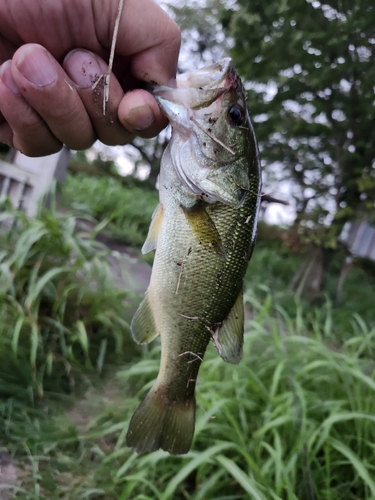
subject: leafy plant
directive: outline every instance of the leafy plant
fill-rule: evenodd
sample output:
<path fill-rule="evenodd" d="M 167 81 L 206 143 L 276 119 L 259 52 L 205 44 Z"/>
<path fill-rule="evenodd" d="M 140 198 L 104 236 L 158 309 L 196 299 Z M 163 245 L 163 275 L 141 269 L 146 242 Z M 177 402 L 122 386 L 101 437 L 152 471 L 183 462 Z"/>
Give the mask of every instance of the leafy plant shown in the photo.
<path fill-rule="evenodd" d="M 120 238 L 126 243 L 140 248 L 145 241 L 153 212 L 158 203 L 158 194 L 156 190 L 144 189 L 137 186 L 129 186 L 125 188 L 119 181 L 108 177 L 97 178 L 81 174 L 68 176 L 66 181 L 62 188 L 63 203 L 68 206 L 77 214 L 89 214 L 102 222 L 102 228 L 107 227 L 113 236 Z"/>
<path fill-rule="evenodd" d="M 341 346 L 326 343 L 326 338 L 335 338 L 335 329 L 329 310 L 324 315 L 316 315 L 314 322 L 305 322 L 303 306 L 299 305 L 295 316 L 289 316 L 268 293 L 260 302 L 257 294 L 250 290 L 245 293 L 246 303 L 252 311 L 252 319 L 246 323 L 244 359 L 238 366 L 228 365 L 221 360 L 211 347 L 202 366 L 197 392 L 198 406 L 194 446 L 186 456 L 172 457 L 161 451 L 139 457 L 125 446 L 124 442 L 130 416 L 138 401 L 149 388 L 158 370 L 160 351 L 158 344 L 151 349 L 145 347 L 141 361 L 118 372 L 120 394 L 92 423 L 86 432 L 76 436 L 67 420 L 55 417 L 54 423 L 59 429 L 58 437 L 51 432 L 51 419 L 43 424 L 38 441 L 30 436 L 27 441 L 38 477 L 28 482 L 44 491 L 39 498 L 50 498 L 58 491 L 61 499 L 160 499 L 223 500 L 248 498 L 260 500 L 371 500 L 375 493 L 374 471 L 375 409 L 374 354 L 375 346 L 375 331 L 363 324 L 363 332 L 352 332 L 352 338 Z M 20 498 L 35 498 L 25 493 Z"/>
<path fill-rule="evenodd" d="M 11 228 L 0 233 L 1 242 L 0 269 L 0 377 L 32 393 L 36 392 L 42 397 L 45 388 L 55 389 L 62 385 L 68 390 L 72 388 L 77 370 L 96 368 L 99 372 L 109 354 L 123 358 L 124 344 L 128 341 L 129 323 L 127 308 L 131 301 L 130 293 L 114 288 L 107 259 L 108 249 L 94 240 L 90 235 L 77 231 L 77 220 L 69 215 L 62 215 L 50 210 L 45 210 L 37 217 L 30 221 L 23 212 L 3 211 L 0 215 L 3 224 L 11 224 Z M 0 387 L 0 392 L 4 395 L 14 394 L 8 383 L 2 383 Z"/>

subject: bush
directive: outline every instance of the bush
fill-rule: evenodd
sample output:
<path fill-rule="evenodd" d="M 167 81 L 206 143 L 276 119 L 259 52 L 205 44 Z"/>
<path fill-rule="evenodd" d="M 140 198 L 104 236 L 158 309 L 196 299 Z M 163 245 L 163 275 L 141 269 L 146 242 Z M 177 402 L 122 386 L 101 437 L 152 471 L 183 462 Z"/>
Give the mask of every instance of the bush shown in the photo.
<path fill-rule="evenodd" d="M 106 357 L 115 355 L 124 359 L 124 343 L 130 344 L 129 354 L 134 353 L 133 342 L 129 340 L 129 314 L 127 310 L 130 300 L 128 292 L 115 289 L 106 257 L 108 250 L 88 235 L 77 232 L 76 219 L 68 215 L 60 215 L 50 210 L 45 210 L 37 217 L 30 221 L 23 212 L 1 212 L 1 222 L 11 222 L 11 229 L 1 231 L 0 278 L 0 378 L 4 380 L 0 385 L 0 391 L 3 396 L 14 395 L 14 387 L 27 392 L 42 395 L 45 389 L 61 390 L 62 385 L 66 391 L 73 387 L 75 376 L 79 370 L 95 368 L 100 371 Z"/>
<path fill-rule="evenodd" d="M 107 227 L 115 237 L 122 239 L 124 243 L 140 248 L 146 239 L 153 212 L 158 203 L 158 191 L 134 186 L 124 187 L 118 180 L 108 177 L 90 177 L 84 174 L 68 175 L 67 179 L 62 188 L 63 203 L 77 214 L 89 214 L 98 220 L 102 221 L 102 227 Z"/>
<path fill-rule="evenodd" d="M 162 451 L 139 457 L 125 446 L 124 441 L 130 416 L 137 403 L 149 388 L 158 371 L 160 348 L 144 349 L 144 359 L 118 374 L 122 397 L 109 406 L 92 424 L 88 432 L 78 438 L 72 434 L 71 427 L 60 425 L 60 442 L 29 441 L 33 448 L 38 463 L 43 487 L 47 489 L 44 498 L 50 498 L 57 486 L 61 499 L 92 499 L 229 500 L 248 498 L 260 500 L 371 500 L 375 493 L 373 446 L 375 435 L 375 388 L 374 375 L 375 329 L 356 334 L 340 348 L 326 345 L 324 338 L 336 336 L 328 309 L 325 316 L 317 315 L 313 323 L 307 325 L 303 319 L 306 315 L 301 306 L 297 306 L 297 314 L 291 317 L 268 296 L 261 303 L 250 290 L 244 297 L 253 312 L 253 319 L 246 323 L 244 358 L 238 367 L 224 363 L 211 346 L 203 364 L 197 388 L 198 407 L 195 437 L 192 449 L 186 456 L 173 457 Z M 75 480 L 66 481 L 66 466 Z"/>

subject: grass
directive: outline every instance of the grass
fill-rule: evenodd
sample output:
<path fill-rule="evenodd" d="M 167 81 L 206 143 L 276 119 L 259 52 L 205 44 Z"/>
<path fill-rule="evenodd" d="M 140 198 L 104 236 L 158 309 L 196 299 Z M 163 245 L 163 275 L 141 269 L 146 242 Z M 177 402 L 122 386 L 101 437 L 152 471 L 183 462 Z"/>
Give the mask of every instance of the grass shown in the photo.
<path fill-rule="evenodd" d="M 14 393 L 9 388 L 10 384 L 26 394 L 42 396 L 45 390 L 71 390 L 75 383 L 75 377 L 85 370 L 95 369 L 100 372 L 107 361 L 115 356 L 123 358 L 124 343 L 134 346 L 129 337 L 129 325 L 130 313 L 125 312 L 132 301 L 128 292 L 114 288 L 107 259 L 108 249 L 96 242 L 90 234 L 76 232 L 76 219 L 69 215 L 60 215 L 52 210 L 45 210 L 33 220 L 28 220 L 24 213 L 2 210 L 1 221 L 11 225 L 10 229 L 1 233 L 0 278 L 0 394 Z M 130 346 L 129 351 L 130 356 L 136 352 Z"/>
<path fill-rule="evenodd" d="M 83 174 L 69 175 L 62 188 L 62 202 L 78 215 L 82 214 L 91 216 L 102 222 L 102 227 L 106 227 L 112 235 L 120 239 L 124 242 L 137 248 L 141 248 L 147 236 L 152 214 L 158 203 L 158 191 L 147 188 L 143 188 L 136 185 L 130 185 L 126 188 L 117 180 L 109 177 L 95 178 Z"/>
<path fill-rule="evenodd" d="M 326 337 L 332 327 L 331 318 L 317 318 L 313 329 L 303 321 L 304 313 L 301 305 L 296 316 L 291 317 L 269 296 L 260 304 L 253 292 L 248 291 L 244 298 L 255 314 L 246 325 L 244 359 L 238 367 L 225 364 L 211 348 L 203 364 L 197 391 L 198 407 L 195 438 L 192 450 L 185 457 L 172 457 L 161 451 L 139 457 L 125 447 L 124 440 L 130 416 L 139 399 L 149 387 L 157 373 L 159 361 L 159 347 L 145 348 L 140 361 L 119 371 L 116 376 L 119 389 L 118 397 L 92 419 L 87 430 L 79 434 L 65 417 L 52 408 L 50 416 L 38 420 L 38 429 L 26 437 L 27 425 L 35 428 L 35 421 L 29 417 L 24 428 L 18 428 L 24 439 L 12 439 L 12 449 L 34 472 L 27 482 L 27 490 L 18 498 L 105 499 L 212 499 L 223 500 L 248 498 L 261 500 L 276 499 L 311 500 L 371 500 L 375 494 L 375 448 L 375 390 L 374 371 L 375 329 L 354 333 L 350 340 L 339 347 L 327 345 Z M 17 430 L 17 412 L 8 416 L 8 433 Z M 104 396 L 98 391 L 96 398 Z"/>
<path fill-rule="evenodd" d="M 140 457 L 125 446 L 125 436 L 132 413 L 158 373 L 160 354 L 158 341 L 139 350 L 129 338 L 129 317 L 126 309 L 132 300 L 131 293 L 114 288 L 107 259 L 108 249 L 96 242 L 94 236 L 110 223 L 112 234 L 122 234 L 125 241 L 142 244 L 156 200 L 139 187 L 126 189 L 109 179 L 86 179 L 73 176 L 64 199 L 70 207 L 65 216 L 57 213 L 54 204 L 30 222 L 22 213 L 3 209 L 0 216 L 11 228 L 0 233 L 0 448 L 6 447 L 19 463 L 20 481 L 17 499 L 26 500 L 233 500 L 246 498 L 260 500 L 375 500 L 375 323 L 373 313 L 367 311 L 375 287 L 356 270 L 348 278 L 343 305 L 334 306 L 328 291 L 318 308 L 297 300 L 285 289 L 300 261 L 288 249 L 259 241 L 246 278 L 245 301 L 252 317 L 246 322 L 244 357 L 240 365 L 228 365 L 219 358 L 211 345 L 203 364 L 197 387 L 198 410 L 193 448 L 186 456 L 172 457 L 161 451 Z M 74 214 L 90 219 L 94 232 L 79 231 Z M 365 314 L 358 314 L 367 303 Z"/>
<path fill-rule="evenodd" d="M 349 339 L 352 334 L 352 330 L 357 331 L 360 327 L 357 321 L 359 316 L 367 325 L 375 325 L 375 310 L 373 306 L 375 291 L 374 275 L 372 271 L 373 266 L 366 269 L 363 262 L 355 262 L 348 274 L 344 284 L 341 302 L 336 303 L 336 291 L 341 268 L 345 259 L 345 252 L 340 248 L 335 254 L 326 274 L 323 290 L 319 298 L 312 303 L 305 300 L 303 311 L 305 322 L 313 322 L 316 315 L 329 316 L 334 326 L 334 340 L 340 343 Z M 272 233 L 280 234 L 280 229 L 269 227 L 261 223 L 260 238 L 256 245 L 245 279 L 247 286 L 258 289 L 258 297 L 264 300 L 269 292 L 286 311 L 291 316 L 297 314 L 295 296 L 288 288 L 292 278 L 303 261 L 303 256 L 293 251 Z"/>

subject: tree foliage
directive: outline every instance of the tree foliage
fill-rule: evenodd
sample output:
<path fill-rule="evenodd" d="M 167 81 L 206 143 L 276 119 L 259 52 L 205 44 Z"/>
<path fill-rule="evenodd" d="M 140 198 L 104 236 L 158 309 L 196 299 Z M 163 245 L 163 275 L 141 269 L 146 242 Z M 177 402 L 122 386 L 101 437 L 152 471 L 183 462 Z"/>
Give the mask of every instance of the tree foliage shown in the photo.
<path fill-rule="evenodd" d="M 182 49 L 180 54 L 179 67 L 180 71 L 188 71 L 201 66 L 212 63 L 222 58 L 228 47 L 228 39 L 222 28 L 221 23 L 217 21 L 221 18 L 223 7 L 221 0 L 193 0 L 187 3 L 182 0 L 175 0 L 172 2 L 167 2 L 170 10 L 180 28 L 182 36 Z"/>
<path fill-rule="evenodd" d="M 329 0 L 326 4 L 315 0 L 237 0 L 232 8 L 222 8 L 221 23 L 234 42 L 231 54 L 240 73 L 248 82 L 250 108 L 256 123 L 256 131 L 267 173 L 274 172 L 279 178 L 293 180 L 293 194 L 297 203 L 297 220 L 304 227 L 330 226 L 331 238 L 327 242 L 327 233 L 323 232 L 326 246 L 333 244 L 343 223 L 360 212 L 374 210 L 375 188 L 375 162 L 374 93 L 375 71 L 374 59 L 375 39 L 375 6 L 367 0 Z"/>

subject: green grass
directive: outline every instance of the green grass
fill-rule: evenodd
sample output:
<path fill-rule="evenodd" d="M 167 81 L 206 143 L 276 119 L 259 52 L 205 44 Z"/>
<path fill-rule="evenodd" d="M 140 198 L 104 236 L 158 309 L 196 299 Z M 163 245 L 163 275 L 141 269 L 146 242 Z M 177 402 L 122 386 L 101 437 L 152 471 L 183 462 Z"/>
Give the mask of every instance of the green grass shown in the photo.
<path fill-rule="evenodd" d="M 10 229 L 1 233 L 0 272 L 0 380 L 0 395 L 14 394 L 13 386 L 21 393 L 42 396 L 45 390 L 54 391 L 63 389 L 68 391 L 75 385 L 75 377 L 86 370 L 94 369 L 101 371 L 105 363 L 115 357 L 124 359 L 124 344 L 128 342 L 129 360 L 135 352 L 129 336 L 130 313 L 126 311 L 133 302 L 131 295 L 127 291 L 114 289 L 107 259 L 108 249 L 95 241 L 90 234 L 76 232 L 76 218 L 68 215 L 60 215 L 52 210 L 43 210 L 39 216 L 29 221 L 23 212 L 2 211 L 0 217 L 11 225 Z"/>
<path fill-rule="evenodd" d="M 375 284 L 374 277 L 363 266 L 362 262 L 355 262 L 353 266 L 349 271 L 344 284 L 341 302 L 336 303 L 336 292 L 341 268 L 345 259 L 345 251 L 337 251 L 327 271 L 322 292 L 312 304 L 304 300 L 304 321 L 312 323 L 316 315 L 329 316 L 334 326 L 334 340 L 340 343 L 350 338 L 353 330 L 357 332 L 361 329 L 356 318 L 360 317 L 368 325 L 375 326 L 375 308 L 373 307 L 375 294 Z M 295 294 L 289 290 L 289 285 L 295 273 L 303 262 L 303 256 L 291 250 L 278 238 L 274 238 L 266 233 L 263 223 L 260 234 L 261 238 L 257 243 L 245 278 L 247 286 L 258 289 L 258 298 L 263 299 L 270 293 L 291 317 L 297 313 L 296 307 Z M 272 231 L 272 227 L 267 229 L 268 234 Z"/>
<path fill-rule="evenodd" d="M 18 463 L 20 470 L 19 500 L 241 500 L 375 500 L 375 324 L 373 307 L 374 283 L 359 267 L 348 274 L 342 304 L 335 305 L 332 297 L 338 272 L 329 275 L 327 290 L 318 306 L 299 301 L 286 288 L 301 259 L 287 248 L 266 238 L 258 243 L 246 277 L 245 301 L 252 317 L 246 323 L 244 358 L 238 366 L 224 363 L 211 345 L 203 364 L 197 387 L 198 408 L 193 448 L 186 456 L 173 457 L 162 451 L 140 457 L 125 446 L 125 436 L 132 413 L 157 375 L 161 350 L 158 341 L 140 349 L 130 340 L 128 307 L 133 301 L 130 292 L 115 289 L 106 258 L 109 250 L 95 241 L 95 235 L 105 227 L 128 243 L 142 245 L 157 197 L 138 187 L 124 189 L 118 181 L 71 176 L 62 192 L 68 213 L 61 215 L 52 207 L 30 222 L 21 212 L 14 213 L 3 208 L 0 219 L 13 221 L 9 229 L 0 231 L 0 448 L 7 447 Z M 89 218 L 93 233 L 77 231 L 77 216 Z"/>
<path fill-rule="evenodd" d="M 118 180 L 108 177 L 95 178 L 82 174 L 68 175 L 62 189 L 62 202 L 77 214 L 89 214 L 102 222 L 102 226 L 107 228 L 112 235 L 135 247 L 140 248 L 145 241 L 153 212 L 158 203 L 158 192 L 145 187 L 133 186 L 124 187 Z"/>
<path fill-rule="evenodd" d="M 366 330 L 359 334 L 354 332 L 352 338 L 341 346 L 327 345 L 324 339 L 333 327 L 329 317 L 316 319 L 313 329 L 304 322 L 304 310 L 299 306 L 296 316 L 290 318 L 269 294 L 260 304 L 254 292 L 246 292 L 245 299 L 255 315 L 246 325 L 244 360 L 237 366 L 225 364 L 211 347 L 202 366 L 197 392 L 198 406 L 196 430 L 193 448 L 185 457 L 172 457 L 161 451 L 139 457 L 126 448 L 124 440 L 130 416 L 139 399 L 148 389 L 157 373 L 160 353 L 159 347 L 145 348 L 142 360 L 117 372 L 117 383 L 120 389 L 116 399 L 94 417 L 87 431 L 78 435 L 67 419 L 52 409 L 53 418 L 38 419 L 38 430 L 25 437 L 25 429 L 18 428 L 24 439 L 12 438 L 12 451 L 35 472 L 23 485 L 29 489 L 19 498 L 104 499 L 249 499 L 338 500 L 371 500 L 375 494 L 375 389 L 374 370 L 375 330 Z M 18 411 L 7 417 L 8 432 L 17 431 Z M 36 426 L 30 416 L 25 425 Z"/>

